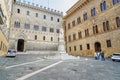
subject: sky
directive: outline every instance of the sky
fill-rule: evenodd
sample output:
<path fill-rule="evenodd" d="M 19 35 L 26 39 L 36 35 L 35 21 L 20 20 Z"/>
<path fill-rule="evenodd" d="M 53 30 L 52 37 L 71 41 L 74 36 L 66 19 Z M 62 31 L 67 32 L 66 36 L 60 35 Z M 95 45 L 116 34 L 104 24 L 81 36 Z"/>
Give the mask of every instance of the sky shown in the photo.
<path fill-rule="evenodd" d="M 61 12 L 63 12 L 64 16 L 66 13 L 65 12 L 73 6 L 78 0 L 22 0 L 20 1 L 24 1 L 37 4 L 41 5 L 48 8 L 49 7 L 51 9 L 57 10 Z"/>

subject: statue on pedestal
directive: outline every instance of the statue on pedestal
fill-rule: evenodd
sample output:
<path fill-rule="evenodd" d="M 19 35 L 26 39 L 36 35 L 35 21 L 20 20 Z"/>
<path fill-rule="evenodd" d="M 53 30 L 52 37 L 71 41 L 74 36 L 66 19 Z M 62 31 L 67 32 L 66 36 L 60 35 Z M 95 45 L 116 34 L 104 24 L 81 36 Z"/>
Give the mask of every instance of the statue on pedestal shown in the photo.
<path fill-rule="evenodd" d="M 62 28 L 60 30 L 59 36 L 59 40 L 58 51 L 62 53 L 66 53 L 65 48 L 64 36 L 64 32 Z"/>

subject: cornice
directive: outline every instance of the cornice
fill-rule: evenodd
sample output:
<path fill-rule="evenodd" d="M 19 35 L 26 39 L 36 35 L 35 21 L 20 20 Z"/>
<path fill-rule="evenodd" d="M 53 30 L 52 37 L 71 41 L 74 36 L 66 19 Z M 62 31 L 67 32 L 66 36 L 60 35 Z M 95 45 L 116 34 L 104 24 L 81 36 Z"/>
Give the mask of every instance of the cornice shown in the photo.
<path fill-rule="evenodd" d="M 78 10 L 82 8 L 86 5 L 91 1 L 94 1 L 92 0 L 80 0 L 75 4 L 66 12 L 68 14 L 64 16 L 63 19 L 65 19 L 74 13 Z"/>

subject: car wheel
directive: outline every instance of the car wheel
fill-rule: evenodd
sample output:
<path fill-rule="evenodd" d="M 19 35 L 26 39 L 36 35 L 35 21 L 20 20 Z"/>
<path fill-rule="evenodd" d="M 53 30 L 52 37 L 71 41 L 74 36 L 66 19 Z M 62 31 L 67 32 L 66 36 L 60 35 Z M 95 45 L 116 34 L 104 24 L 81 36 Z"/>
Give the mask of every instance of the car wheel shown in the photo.
<path fill-rule="evenodd" d="M 116 61 L 114 60 L 112 59 L 112 61 Z"/>

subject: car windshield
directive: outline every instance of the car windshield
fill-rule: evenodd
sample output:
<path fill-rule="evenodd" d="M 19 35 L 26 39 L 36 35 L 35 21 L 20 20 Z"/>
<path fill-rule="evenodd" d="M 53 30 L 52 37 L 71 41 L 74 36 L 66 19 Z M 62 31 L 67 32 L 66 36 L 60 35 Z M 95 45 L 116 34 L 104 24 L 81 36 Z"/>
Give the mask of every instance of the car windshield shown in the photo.
<path fill-rule="evenodd" d="M 120 54 L 113 54 L 113 56 L 120 56 Z"/>

